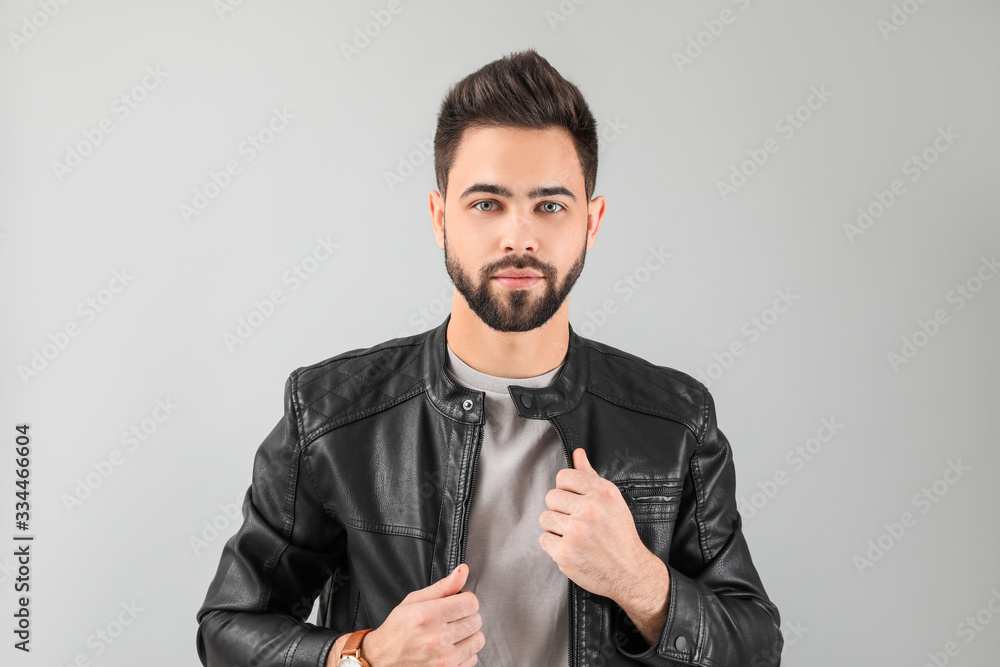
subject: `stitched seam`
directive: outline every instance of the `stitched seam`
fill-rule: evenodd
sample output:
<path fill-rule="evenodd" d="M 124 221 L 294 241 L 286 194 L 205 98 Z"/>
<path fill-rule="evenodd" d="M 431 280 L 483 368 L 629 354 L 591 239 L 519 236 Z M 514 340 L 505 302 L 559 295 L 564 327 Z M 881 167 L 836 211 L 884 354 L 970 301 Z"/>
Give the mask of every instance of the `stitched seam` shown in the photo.
<path fill-rule="evenodd" d="M 285 524 L 282 528 L 282 536 L 286 543 L 266 560 L 263 567 L 264 575 L 263 579 L 264 583 L 257 601 L 256 607 L 262 613 L 267 607 L 266 600 L 270 599 L 274 571 L 283 553 L 287 549 L 292 531 L 291 521 L 286 519 Z M 291 501 L 292 514 L 286 513 L 286 518 L 294 514 L 294 483 L 290 481 L 294 476 L 296 465 L 289 466 L 289 491 L 286 495 L 286 502 Z M 295 416 L 295 384 L 294 377 L 296 373 L 292 372 L 292 390 L 293 416 Z M 296 435 L 298 439 L 298 431 Z"/>
<path fill-rule="evenodd" d="M 323 494 L 315 476 L 310 460 L 303 456 L 303 466 L 313 488 L 313 492 L 319 499 L 321 505 L 326 513 L 334 518 L 344 527 L 348 526 L 368 532 L 375 532 L 413 537 L 427 540 L 431 539 L 429 531 L 409 526 L 354 519 L 343 516 Z M 388 530 L 378 530 L 384 527 Z"/>
<path fill-rule="evenodd" d="M 407 343 L 401 343 L 390 346 L 378 346 L 378 349 L 364 348 L 356 354 L 345 353 L 332 358 L 304 368 L 314 369 L 318 369 L 333 363 L 340 362 L 347 359 L 354 359 L 371 354 L 376 354 L 383 351 L 416 346 L 423 344 L 423 340 Z"/>
<path fill-rule="evenodd" d="M 698 433 L 695 424 L 681 416 L 665 410 L 659 409 L 654 411 L 645 406 L 640 405 L 603 394 L 592 388 L 587 388 L 586 391 L 610 403 L 642 413 L 665 418 L 676 422 L 689 429 L 697 439 Z"/>
<path fill-rule="evenodd" d="M 393 379 L 400 376 L 408 378 L 416 385 L 422 384 L 422 378 L 404 373 L 405 369 L 416 362 L 420 358 L 414 355 L 401 367 L 397 368 L 391 375 L 377 384 L 366 379 L 372 386 L 365 392 L 354 396 L 337 393 L 337 390 L 346 384 L 365 374 L 368 368 L 372 366 L 374 362 L 363 368 L 350 372 L 338 369 L 334 372 L 346 376 L 342 381 L 332 387 L 320 387 L 321 394 L 310 401 L 310 409 L 322 415 L 328 419 L 333 419 L 333 415 L 328 415 L 314 406 L 332 394 L 344 400 L 351 406 L 357 401 L 371 393 L 376 392 L 382 396 L 388 397 L 389 401 L 397 398 L 384 392 L 383 388 Z M 330 375 L 334 371 L 330 371 L 320 377 L 309 380 L 308 385 L 319 385 L 321 380 Z"/>
<path fill-rule="evenodd" d="M 614 355 L 608 354 L 607 357 L 612 357 L 622 361 L 615 361 L 623 371 L 618 376 L 610 376 L 606 379 L 599 382 L 608 382 L 613 379 L 618 379 L 627 374 L 632 374 L 637 377 L 636 370 L 636 365 L 648 367 L 658 372 L 663 372 L 663 368 L 650 364 L 649 362 L 632 359 L 618 355 Z M 671 396 L 678 397 L 689 394 L 686 392 L 678 393 L 669 391 L 657 383 L 655 377 L 647 381 L 642 385 L 635 389 L 640 390 L 652 386 L 665 392 Z M 686 383 L 676 378 L 672 378 L 676 381 L 687 386 L 691 386 Z"/>
<path fill-rule="evenodd" d="M 644 367 L 651 370 L 668 375 L 673 381 L 695 390 L 700 394 L 703 390 L 703 385 L 690 383 L 682 377 L 679 371 L 668 367 L 657 365 L 638 357 L 630 357 L 601 350 L 588 343 L 587 347 L 599 353 L 609 360 L 613 360 L 624 370 L 620 375 L 611 377 L 599 382 L 606 382 L 612 379 L 617 379 L 626 373 L 633 372 L 636 366 Z M 664 389 L 652 380 L 646 384 L 642 388 L 652 385 Z M 688 395 L 689 392 L 676 393 L 667 392 L 674 396 Z M 589 366 L 593 367 L 592 362 Z"/>
<path fill-rule="evenodd" d="M 411 355 L 402 366 L 395 369 L 390 376 L 377 383 L 373 383 L 370 389 L 364 393 L 354 397 L 353 400 L 340 394 L 335 394 L 351 405 L 356 401 L 372 392 L 376 392 L 391 399 L 397 398 L 384 393 L 381 389 L 393 379 L 400 376 L 406 377 L 422 386 L 422 377 L 404 374 L 405 370 L 420 360 L 420 355 Z M 376 364 L 378 358 L 367 365 L 351 372 L 337 368 L 327 371 L 318 377 L 309 380 L 308 384 L 315 385 L 332 373 L 337 372 L 347 376 L 342 381 L 331 387 L 321 389 L 322 394 L 311 401 L 309 405 L 315 405 L 330 395 L 336 393 L 336 390 L 366 372 L 368 368 Z M 315 408 L 308 408 L 322 415 L 328 419 L 333 417 Z M 386 358 L 383 354 L 379 359 Z M 378 409 L 378 405 L 373 409 Z"/>
<path fill-rule="evenodd" d="M 698 521 L 699 529 L 700 533 L 699 538 L 703 553 L 703 557 L 706 564 L 713 558 L 712 547 L 708 541 L 709 538 L 707 528 L 702 516 Z M 704 447 L 704 439 L 707 434 L 707 430 L 709 422 L 710 410 L 711 402 L 710 397 L 706 395 L 703 405 L 702 411 L 702 419 L 703 425 L 701 433 L 698 439 L 698 445 L 697 449 L 700 450 Z M 700 492 L 701 502 L 705 503 L 707 500 L 704 489 L 704 484 L 700 467 L 695 463 L 695 467 L 697 471 L 697 478 L 698 488 Z M 699 505 L 696 504 L 696 519 L 699 515 L 698 510 Z"/>
<path fill-rule="evenodd" d="M 460 488 L 456 488 L 456 493 L 461 495 L 464 504 L 472 501 L 467 496 L 469 487 L 472 483 L 467 478 L 471 478 L 473 461 L 476 454 L 475 450 L 479 443 L 479 437 L 485 434 L 481 434 L 477 431 L 486 427 L 478 425 L 471 429 L 467 439 L 471 441 L 470 445 L 466 445 L 463 439 L 463 450 L 467 448 L 469 449 L 468 467 L 469 471 L 468 475 L 463 475 L 460 482 L 467 482 Z M 457 506 L 453 516 L 451 534 L 457 536 L 455 548 L 457 555 L 461 558 L 462 527 L 465 510 L 461 506 Z M 470 511 L 470 521 L 471 519 L 471 509 Z"/>
<path fill-rule="evenodd" d="M 371 415 L 391 408 L 424 392 L 425 388 L 421 386 L 412 390 L 408 393 L 400 396 L 391 401 L 384 402 L 378 405 L 363 411 L 349 413 L 335 420 L 328 421 L 324 426 L 318 428 L 311 433 L 303 446 L 305 448 L 311 445 L 315 440 L 329 432 L 349 423 L 359 420 Z M 313 409 L 314 412 L 319 412 L 329 419 L 329 416 L 317 410 Z"/>
<path fill-rule="evenodd" d="M 360 603 L 360 588 L 357 586 L 355 596 L 355 608 L 353 616 L 351 623 L 351 630 L 352 632 L 357 629 L 357 620 L 359 611 Z"/>
<path fill-rule="evenodd" d="M 697 454 L 701 447 L 701 442 L 699 442 L 698 447 L 692 455 L 690 459 L 690 465 L 692 472 L 692 477 L 695 489 L 695 521 L 698 528 L 698 539 L 704 562 L 706 565 L 710 560 L 710 551 L 707 544 L 707 529 L 705 524 L 703 515 L 705 499 L 703 482 L 697 458 Z"/>
<path fill-rule="evenodd" d="M 292 658 L 299 644 L 305 636 L 305 629 L 294 640 L 290 642 L 286 649 L 283 659 L 284 666 L 289 667 L 292 663 Z"/>
<path fill-rule="evenodd" d="M 436 552 L 437 537 L 441 535 L 442 527 L 442 522 L 444 515 L 444 505 L 450 477 L 452 465 L 444 465 L 445 473 L 441 488 L 441 499 L 438 510 L 438 516 L 434 534 L 432 537 L 432 555 Z M 449 446 L 445 456 L 445 461 L 450 463 L 452 455 L 453 448 L 450 442 L 454 439 L 449 439 Z M 429 578 L 432 576 L 434 565 L 434 558 L 431 559 Z M 434 401 L 428 401 L 432 406 Z"/>
<path fill-rule="evenodd" d="M 442 529 L 442 522 L 444 515 L 444 505 L 450 477 L 452 465 L 444 465 L 445 472 L 441 487 L 441 499 L 439 504 L 437 521 L 434 534 L 432 537 L 432 556 L 436 553 L 437 538 L 441 535 Z M 445 461 L 450 463 L 453 450 L 451 443 L 453 439 L 449 439 L 449 445 L 445 457 Z M 433 579 L 434 557 L 430 559 L 429 579 Z M 426 401 L 433 406 L 434 401 Z"/>
<path fill-rule="evenodd" d="M 612 352 L 600 349 L 589 340 L 581 338 L 584 347 L 588 348 L 606 357 L 612 357 L 624 360 L 627 364 L 636 364 L 645 366 L 658 371 L 665 372 L 665 367 L 651 363 L 647 360 L 636 357 L 629 357 Z M 693 385 L 670 372 L 666 371 L 679 383 L 696 390 L 700 391 L 701 387 L 697 385 Z"/>
<path fill-rule="evenodd" d="M 707 433 L 710 413 L 710 398 L 707 394 L 703 396 L 702 419 L 701 431 L 698 437 L 699 445 Z"/>
<path fill-rule="evenodd" d="M 429 531 L 408 526 L 389 524 L 364 520 L 350 520 L 347 522 L 353 528 L 367 532 L 371 532 L 411 537 L 422 539 L 429 541 L 434 541 Z M 388 530 L 379 530 L 383 528 Z"/>
<path fill-rule="evenodd" d="M 704 652 L 705 636 L 704 626 L 705 622 L 705 612 L 703 595 L 699 589 L 698 594 L 699 622 L 698 629 L 698 634 L 696 650 L 694 655 L 703 655 Z"/>

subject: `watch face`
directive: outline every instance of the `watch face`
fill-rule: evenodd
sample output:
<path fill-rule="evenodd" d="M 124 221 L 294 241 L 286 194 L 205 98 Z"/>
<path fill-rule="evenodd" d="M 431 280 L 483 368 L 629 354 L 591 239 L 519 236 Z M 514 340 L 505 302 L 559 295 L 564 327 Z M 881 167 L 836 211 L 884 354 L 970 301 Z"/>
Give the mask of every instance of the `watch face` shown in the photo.
<path fill-rule="evenodd" d="M 351 656 L 347 656 L 341 658 L 339 662 L 337 663 L 337 667 L 363 667 L 362 663 L 355 658 Z"/>

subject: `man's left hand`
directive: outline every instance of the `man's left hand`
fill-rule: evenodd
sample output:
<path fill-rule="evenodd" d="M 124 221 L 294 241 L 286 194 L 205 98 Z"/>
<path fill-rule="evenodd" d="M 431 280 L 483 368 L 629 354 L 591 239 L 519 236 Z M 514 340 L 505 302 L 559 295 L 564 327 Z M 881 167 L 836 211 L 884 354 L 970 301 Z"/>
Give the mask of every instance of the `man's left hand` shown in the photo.
<path fill-rule="evenodd" d="M 646 548 L 637 533 L 631 511 L 616 484 L 601 477 L 590 464 L 583 447 L 573 450 L 573 467 L 560 470 L 556 477 L 556 488 L 546 493 L 545 500 L 548 509 L 539 516 L 539 522 L 544 531 L 539 538 L 540 545 L 567 577 L 589 592 L 610 598 L 627 610 L 650 595 L 649 584 L 666 570 L 661 560 Z"/>

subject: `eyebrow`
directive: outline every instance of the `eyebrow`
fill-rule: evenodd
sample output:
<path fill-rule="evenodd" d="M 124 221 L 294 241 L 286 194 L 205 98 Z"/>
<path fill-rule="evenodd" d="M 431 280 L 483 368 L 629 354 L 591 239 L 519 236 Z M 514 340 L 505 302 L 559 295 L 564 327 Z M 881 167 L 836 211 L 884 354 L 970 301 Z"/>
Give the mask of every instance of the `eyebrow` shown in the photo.
<path fill-rule="evenodd" d="M 493 194 L 511 199 L 513 195 L 510 190 L 502 186 L 490 183 L 475 183 L 463 191 L 459 198 L 461 200 L 476 192 Z M 564 195 L 570 197 L 574 202 L 578 199 L 570 190 L 562 186 L 551 186 L 547 187 L 537 187 L 527 193 L 529 198 L 538 198 L 557 195 Z"/>

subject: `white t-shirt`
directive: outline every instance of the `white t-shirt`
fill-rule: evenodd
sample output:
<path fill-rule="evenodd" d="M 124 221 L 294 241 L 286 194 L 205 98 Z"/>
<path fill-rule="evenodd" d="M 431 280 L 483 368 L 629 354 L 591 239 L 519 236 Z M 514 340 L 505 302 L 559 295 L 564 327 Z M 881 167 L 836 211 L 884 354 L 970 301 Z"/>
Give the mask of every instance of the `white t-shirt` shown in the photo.
<path fill-rule="evenodd" d="M 485 392 L 485 427 L 473 484 L 466 553 L 469 575 L 465 588 L 478 597 L 486 644 L 477 654 L 479 666 L 490 667 L 541 665 L 557 667 L 568 664 L 568 579 L 537 541 L 543 530 L 537 519 L 548 508 L 543 497 L 556 486 L 556 472 L 568 467 L 565 450 L 552 424 L 546 419 L 530 419 L 519 416 L 507 388 L 509 384 L 531 387 L 548 387 L 563 365 L 533 378 L 506 378 L 484 374 L 466 364 L 448 347 L 447 375 L 458 385 Z"/>

